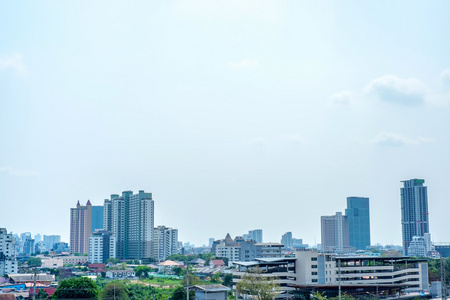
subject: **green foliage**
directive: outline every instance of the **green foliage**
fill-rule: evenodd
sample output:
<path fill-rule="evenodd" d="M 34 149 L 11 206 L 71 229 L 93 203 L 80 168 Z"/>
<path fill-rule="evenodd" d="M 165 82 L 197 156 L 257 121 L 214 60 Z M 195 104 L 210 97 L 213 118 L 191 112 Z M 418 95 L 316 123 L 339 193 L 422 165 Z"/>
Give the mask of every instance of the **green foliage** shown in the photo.
<path fill-rule="evenodd" d="M 231 273 L 227 273 L 224 275 L 223 284 L 224 285 L 228 287 L 231 287 L 233 283 L 233 275 Z"/>
<path fill-rule="evenodd" d="M 272 300 L 276 296 L 279 289 L 279 285 L 274 282 L 272 278 L 262 276 L 260 268 L 256 268 L 251 270 L 243 276 L 241 280 L 237 283 L 236 288 L 239 294 L 245 294 L 254 296 L 258 300 Z"/>
<path fill-rule="evenodd" d="M 98 294 L 97 286 L 94 281 L 89 278 L 85 277 L 78 278 L 73 278 L 62 281 L 59 285 L 52 297 L 52 298 L 57 299 L 76 299 L 97 298 Z"/>
<path fill-rule="evenodd" d="M 81 256 L 81 253 L 77 252 L 76 253 L 75 251 L 74 256 Z"/>
<path fill-rule="evenodd" d="M 119 282 L 113 282 L 108 284 L 101 290 L 99 294 L 99 298 L 100 300 L 113 299 L 117 299 L 126 300 L 130 299 L 128 295 L 128 290 L 126 286 L 123 283 Z"/>
<path fill-rule="evenodd" d="M 39 291 L 37 295 L 37 298 L 40 299 L 49 299 L 49 294 L 42 289 L 39 289 Z"/>
<path fill-rule="evenodd" d="M 111 263 L 115 264 L 120 263 L 120 259 L 116 258 L 110 258 L 106 260 L 107 263 Z"/>
<path fill-rule="evenodd" d="M 40 267 L 42 264 L 41 258 L 34 257 L 30 257 L 27 261 L 28 266 L 33 267 Z"/>
<path fill-rule="evenodd" d="M 212 276 L 211 281 L 211 283 L 218 284 L 222 282 L 221 275 L 220 273 L 216 273 Z"/>
<path fill-rule="evenodd" d="M 317 291 L 313 294 L 313 300 L 322 300 L 327 299 L 325 295 L 325 292 L 321 292 Z"/>
<path fill-rule="evenodd" d="M 182 286 L 186 286 L 187 284 L 187 279 L 189 279 L 188 283 L 190 284 L 188 285 L 197 285 L 202 284 L 202 281 L 197 277 L 191 273 L 188 274 L 190 275 L 185 276 L 181 282 Z"/>
<path fill-rule="evenodd" d="M 139 266 L 135 268 L 135 272 L 136 276 L 140 277 L 141 278 L 148 278 L 149 274 L 152 270 L 150 267 L 144 266 Z"/>
<path fill-rule="evenodd" d="M 175 275 L 180 276 L 183 272 L 182 268 L 178 267 L 173 267 L 172 270 L 175 274 Z"/>
<path fill-rule="evenodd" d="M 174 300 L 184 300 L 187 298 L 186 295 L 186 290 L 184 286 L 177 286 L 179 287 L 175 288 L 170 298 Z M 189 292 L 189 300 L 194 300 L 195 298 L 195 292 L 191 290 Z"/>

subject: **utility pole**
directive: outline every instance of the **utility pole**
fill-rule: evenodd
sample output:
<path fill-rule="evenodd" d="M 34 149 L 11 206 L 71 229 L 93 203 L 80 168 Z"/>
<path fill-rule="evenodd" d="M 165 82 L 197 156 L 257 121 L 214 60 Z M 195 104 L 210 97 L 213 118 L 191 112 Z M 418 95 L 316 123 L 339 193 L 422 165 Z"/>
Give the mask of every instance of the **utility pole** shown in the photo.
<path fill-rule="evenodd" d="M 338 296 L 339 298 L 337 299 L 341 300 L 341 260 L 338 258 L 337 257 L 338 261 L 338 279 L 339 283 L 338 290 Z"/>
<path fill-rule="evenodd" d="M 445 261 L 443 257 L 441 257 L 440 262 L 441 280 L 441 296 L 443 300 L 445 300 L 447 295 L 445 280 Z"/>
<path fill-rule="evenodd" d="M 35 266 L 34 271 L 34 277 L 33 292 L 33 300 L 37 299 L 36 298 L 36 282 L 37 270 Z"/>
<path fill-rule="evenodd" d="M 186 300 L 189 300 L 189 263 L 187 259 L 186 264 Z"/>

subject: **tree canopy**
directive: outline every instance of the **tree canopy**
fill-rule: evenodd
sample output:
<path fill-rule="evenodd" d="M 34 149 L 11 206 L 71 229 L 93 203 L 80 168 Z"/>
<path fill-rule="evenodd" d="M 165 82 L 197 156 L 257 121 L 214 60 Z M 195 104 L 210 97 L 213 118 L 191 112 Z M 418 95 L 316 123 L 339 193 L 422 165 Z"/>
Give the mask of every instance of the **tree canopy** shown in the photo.
<path fill-rule="evenodd" d="M 33 267 L 41 267 L 42 263 L 41 258 L 35 257 L 30 257 L 27 261 L 28 266 Z"/>
<path fill-rule="evenodd" d="M 262 275 L 261 270 L 258 268 L 250 270 L 250 272 L 245 274 L 242 278 L 237 284 L 236 288 L 239 294 L 244 294 L 251 295 L 257 298 L 257 300 L 272 300 L 276 295 L 279 289 L 279 285 L 273 281 L 273 279 Z"/>
<path fill-rule="evenodd" d="M 60 283 L 52 297 L 52 298 L 57 299 L 74 299 L 78 298 L 82 299 L 91 298 L 97 298 L 98 294 L 98 290 L 97 286 L 93 280 L 89 278 L 85 277 L 78 278 L 72 278 L 64 280 Z"/>
<path fill-rule="evenodd" d="M 113 299 L 117 299 L 126 300 L 130 299 L 128 295 L 128 290 L 126 286 L 122 283 L 120 282 L 113 282 L 108 284 L 100 291 L 99 298 L 100 300 Z"/>

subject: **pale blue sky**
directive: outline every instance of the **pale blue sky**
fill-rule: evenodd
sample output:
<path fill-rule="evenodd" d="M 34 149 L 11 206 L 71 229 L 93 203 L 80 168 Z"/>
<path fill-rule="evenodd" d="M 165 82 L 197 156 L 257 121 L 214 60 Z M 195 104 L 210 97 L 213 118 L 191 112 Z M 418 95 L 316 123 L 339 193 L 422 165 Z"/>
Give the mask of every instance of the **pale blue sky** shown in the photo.
<path fill-rule="evenodd" d="M 111 1 L 79 2 L 43 1 L 37 2 L 1 1 L 0 9 L 0 226 L 12 231 L 62 235 L 67 242 L 69 234 L 69 209 L 78 201 L 99 204 L 112 193 L 143 189 L 154 194 L 156 224 L 178 228 L 180 239 L 198 244 L 207 243 L 209 237 L 222 238 L 229 232 L 233 237 L 259 227 L 264 229 L 264 241 L 278 241 L 286 230 L 310 244 L 320 243 L 320 216 L 345 210 L 347 196 L 370 196 L 372 242 L 401 244 L 399 187 L 401 179 L 424 178 L 429 188 L 430 230 L 434 241 L 450 241 L 448 226 L 450 167 L 450 3 L 443 1 L 379 1 L 375 2 L 333 1 L 318 3 L 314 1 Z"/>

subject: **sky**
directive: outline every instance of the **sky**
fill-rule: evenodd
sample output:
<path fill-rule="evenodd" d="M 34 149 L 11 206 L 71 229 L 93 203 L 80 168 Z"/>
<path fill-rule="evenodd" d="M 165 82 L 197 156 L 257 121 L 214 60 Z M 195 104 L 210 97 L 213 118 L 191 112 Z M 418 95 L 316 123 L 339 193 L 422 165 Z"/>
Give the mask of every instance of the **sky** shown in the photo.
<path fill-rule="evenodd" d="M 219 239 L 230 233 L 233 237 L 261 227 L 265 242 L 279 242 L 283 233 L 291 231 L 294 237 L 312 245 L 320 243 L 320 217 L 345 210 L 347 196 L 370 197 L 371 244 L 401 244 L 400 195 L 401 180 L 423 178 L 428 187 L 430 230 L 434 242 L 449 242 L 450 122 L 450 3 L 446 1 L 251 1 L 184 1 L 42 1 L 38 2 L 0 1 L 0 226 L 15 233 L 61 234 L 63 241 L 69 241 L 69 211 L 77 202 L 101 205 L 110 195 L 127 190 L 152 192 L 155 203 L 155 224 L 178 228 L 180 241 L 206 245 L 210 236 Z"/>

